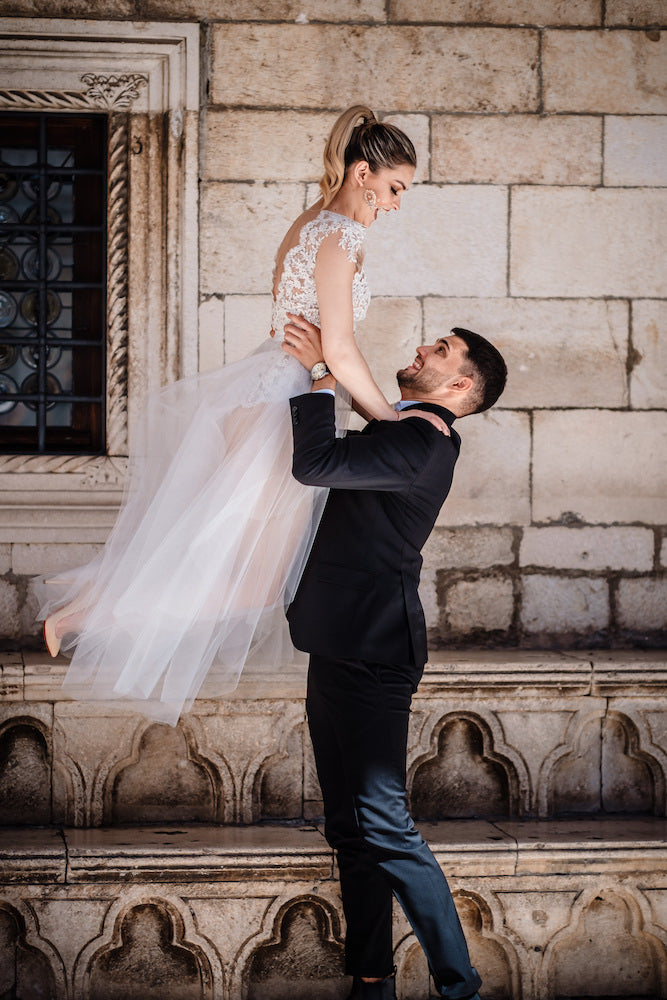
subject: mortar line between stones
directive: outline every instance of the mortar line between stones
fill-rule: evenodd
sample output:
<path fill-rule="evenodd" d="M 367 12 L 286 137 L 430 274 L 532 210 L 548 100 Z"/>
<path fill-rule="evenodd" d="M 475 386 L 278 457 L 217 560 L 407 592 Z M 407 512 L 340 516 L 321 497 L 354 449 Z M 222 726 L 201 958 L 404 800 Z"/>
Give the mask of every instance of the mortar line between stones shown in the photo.
<path fill-rule="evenodd" d="M 65 863 L 64 884 L 69 885 L 70 863 L 69 852 L 69 848 L 63 825 L 58 825 L 58 832 L 61 838 L 65 852 Z"/>
<path fill-rule="evenodd" d="M 490 825 L 505 837 L 509 837 L 514 845 L 514 869 L 512 874 L 516 876 L 518 871 L 519 855 L 519 847 L 518 840 L 514 835 L 510 834 L 497 822 L 490 820 Z"/>

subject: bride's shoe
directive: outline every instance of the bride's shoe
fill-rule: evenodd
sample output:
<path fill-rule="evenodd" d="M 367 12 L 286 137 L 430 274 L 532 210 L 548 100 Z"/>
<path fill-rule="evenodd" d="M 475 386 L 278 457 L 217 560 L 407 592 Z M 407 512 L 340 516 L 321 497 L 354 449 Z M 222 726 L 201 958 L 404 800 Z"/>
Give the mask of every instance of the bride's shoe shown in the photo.
<path fill-rule="evenodd" d="M 57 626 L 59 619 L 56 613 L 44 620 L 43 625 L 43 635 L 45 644 L 50 655 L 55 658 L 59 654 L 61 642 L 60 638 L 57 634 Z"/>

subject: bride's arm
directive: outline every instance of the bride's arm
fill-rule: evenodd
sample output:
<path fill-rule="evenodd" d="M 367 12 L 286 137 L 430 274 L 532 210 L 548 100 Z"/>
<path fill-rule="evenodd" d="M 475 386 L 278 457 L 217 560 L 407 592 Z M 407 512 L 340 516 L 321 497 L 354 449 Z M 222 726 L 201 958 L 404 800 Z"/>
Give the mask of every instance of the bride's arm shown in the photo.
<path fill-rule="evenodd" d="M 339 246 L 337 234 L 332 234 L 323 241 L 319 249 L 315 269 L 315 279 L 321 325 L 322 351 L 328 367 L 368 416 L 381 420 L 397 420 L 397 413 L 388 402 L 374 380 L 367 363 L 357 345 L 354 336 L 354 322 L 352 300 L 352 284 L 355 272 L 355 264 L 348 259 L 345 250 Z"/>

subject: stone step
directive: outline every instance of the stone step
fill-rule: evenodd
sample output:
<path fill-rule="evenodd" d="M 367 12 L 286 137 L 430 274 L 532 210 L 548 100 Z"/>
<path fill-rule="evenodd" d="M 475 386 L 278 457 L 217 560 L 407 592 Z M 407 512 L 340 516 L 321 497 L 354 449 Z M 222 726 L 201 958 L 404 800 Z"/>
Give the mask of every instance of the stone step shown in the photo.
<path fill-rule="evenodd" d="M 60 689 L 67 662 L 27 653 L 0 655 L 0 824 L 60 823 L 81 827 L 143 822 L 247 823 L 318 818 L 322 809 L 305 722 L 305 666 L 281 670 L 274 677 L 249 673 L 225 700 L 200 699 L 175 728 L 158 725 L 116 703 L 85 704 L 64 699 Z M 475 651 L 432 657 L 413 703 L 408 752 L 408 783 L 413 814 L 428 819 L 483 817 L 545 818 L 571 814 L 621 813 L 665 816 L 667 809 L 667 659 L 666 651 L 569 653 Z"/>
<path fill-rule="evenodd" d="M 122 998 L 126 1000 L 307 1000 L 343 1000 L 349 988 L 342 966 L 343 920 L 333 857 L 317 825 L 226 827 L 167 825 L 100 829 L 6 828 L 0 832 L 0 995 L 67 1000 Z M 470 945 L 472 959 L 484 979 L 483 1000 L 555 1000 L 566 997 L 666 997 L 667 987 L 667 820 L 657 819 L 600 818 L 556 821 L 457 821 L 420 825 L 449 879 Z M 400 909 L 396 906 L 394 940 L 400 1000 L 427 1000 L 430 985 L 425 959 Z"/>

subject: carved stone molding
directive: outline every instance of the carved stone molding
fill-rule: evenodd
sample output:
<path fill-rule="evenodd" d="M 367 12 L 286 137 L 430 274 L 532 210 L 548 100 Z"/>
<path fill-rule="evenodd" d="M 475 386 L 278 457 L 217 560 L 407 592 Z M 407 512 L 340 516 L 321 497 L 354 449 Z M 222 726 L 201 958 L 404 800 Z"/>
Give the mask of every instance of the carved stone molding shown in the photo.
<path fill-rule="evenodd" d="M 54 111 L 61 110 L 84 110 L 97 109 L 109 111 L 128 109 L 139 96 L 141 89 L 148 85 L 148 77 L 144 74 L 136 73 L 123 75 L 86 73 L 81 76 L 82 89 L 78 91 L 68 90 L 24 90 L 4 89 L 0 90 L 0 108 L 10 110 Z"/>

